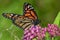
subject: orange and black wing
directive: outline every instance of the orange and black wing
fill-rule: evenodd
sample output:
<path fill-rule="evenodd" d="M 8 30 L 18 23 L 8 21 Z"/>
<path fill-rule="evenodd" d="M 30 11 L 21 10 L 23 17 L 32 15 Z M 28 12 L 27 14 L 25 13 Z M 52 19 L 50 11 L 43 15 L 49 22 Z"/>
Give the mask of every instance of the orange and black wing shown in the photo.
<path fill-rule="evenodd" d="M 39 24 L 38 16 L 37 15 L 35 11 L 34 10 L 34 9 L 31 4 L 27 3 L 25 3 L 24 6 L 24 16 L 29 18 L 33 20 L 35 25 L 38 24 Z"/>
<path fill-rule="evenodd" d="M 31 4 L 27 3 L 25 3 L 24 6 L 24 16 L 30 18 L 34 20 L 38 19 L 38 18 L 35 11 L 34 10 L 34 9 Z"/>

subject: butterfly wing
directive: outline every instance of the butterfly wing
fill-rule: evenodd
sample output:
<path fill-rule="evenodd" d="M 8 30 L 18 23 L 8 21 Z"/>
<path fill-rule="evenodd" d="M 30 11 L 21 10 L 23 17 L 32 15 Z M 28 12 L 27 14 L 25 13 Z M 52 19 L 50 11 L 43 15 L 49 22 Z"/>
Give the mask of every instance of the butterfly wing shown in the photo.
<path fill-rule="evenodd" d="M 12 20 L 14 24 L 23 29 L 29 29 L 33 23 L 33 20 L 23 16 L 11 13 L 3 13 L 3 16 Z"/>
<path fill-rule="evenodd" d="M 38 18 L 35 11 L 34 10 L 34 9 L 31 4 L 27 3 L 25 3 L 24 6 L 24 16 L 28 17 L 34 20 L 38 19 Z"/>
<path fill-rule="evenodd" d="M 13 20 L 17 19 L 20 15 L 11 13 L 3 13 L 2 15 L 5 17 L 10 19 Z"/>
<path fill-rule="evenodd" d="M 25 3 L 24 6 L 24 16 L 29 18 L 33 20 L 34 20 L 34 25 L 40 24 L 39 23 L 39 21 L 35 11 L 34 10 L 34 9 L 31 4 L 27 3 Z"/>
<path fill-rule="evenodd" d="M 33 23 L 33 20 L 29 19 L 24 17 L 23 19 L 21 15 L 19 19 L 18 17 L 14 22 L 14 24 L 15 24 L 21 28 L 24 29 L 29 29 Z"/>

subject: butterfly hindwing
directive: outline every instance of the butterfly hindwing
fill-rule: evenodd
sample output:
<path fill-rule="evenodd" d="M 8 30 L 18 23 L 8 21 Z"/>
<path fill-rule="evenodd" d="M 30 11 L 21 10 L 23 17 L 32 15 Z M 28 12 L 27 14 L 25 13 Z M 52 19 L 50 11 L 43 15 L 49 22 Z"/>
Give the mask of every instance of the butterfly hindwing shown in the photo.
<path fill-rule="evenodd" d="M 33 24 L 33 20 L 29 19 L 24 17 L 25 18 L 19 18 L 14 21 L 14 25 L 15 24 L 21 28 L 25 29 L 29 29 L 32 24 Z"/>

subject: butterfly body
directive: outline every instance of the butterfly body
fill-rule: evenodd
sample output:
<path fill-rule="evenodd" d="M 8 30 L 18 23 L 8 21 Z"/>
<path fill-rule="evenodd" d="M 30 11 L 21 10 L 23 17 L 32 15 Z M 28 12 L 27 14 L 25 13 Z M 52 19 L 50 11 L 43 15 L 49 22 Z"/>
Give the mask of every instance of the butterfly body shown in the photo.
<path fill-rule="evenodd" d="M 32 6 L 30 5 L 32 4 L 26 3 L 24 5 L 24 11 L 23 15 L 21 15 L 10 13 L 3 13 L 3 16 L 12 20 L 14 24 L 21 28 L 26 29 L 28 29 L 32 26 L 30 25 L 35 25 L 39 24 L 39 21 L 37 16 Z"/>

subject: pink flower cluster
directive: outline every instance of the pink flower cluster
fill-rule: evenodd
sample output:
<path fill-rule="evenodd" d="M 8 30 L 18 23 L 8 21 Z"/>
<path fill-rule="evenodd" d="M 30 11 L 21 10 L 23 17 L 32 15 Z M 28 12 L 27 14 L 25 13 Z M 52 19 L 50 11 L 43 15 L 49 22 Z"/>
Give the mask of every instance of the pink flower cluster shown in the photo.
<path fill-rule="evenodd" d="M 48 26 L 47 30 L 49 33 L 51 37 L 58 36 L 60 36 L 60 29 L 57 25 L 53 24 L 48 24 Z"/>
<path fill-rule="evenodd" d="M 44 39 L 46 35 L 45 36 L 46 32 L 47 31 L 52 37 L 57 36 L 59 35 L 60 37 L 60 29 L 57 25 L 53 24 L 48 24 L 48 27 L 46 28 L 47 27 L 43 28 L 41 26 L 37 25 L 36 26 L 32 25 L 31 28 L 30 28 L 26 30 L 24 30 L 24 36 L 23 40 L 33 40 L 31 39 L 36 38 L 38 40 L 44 40 Z"/>

